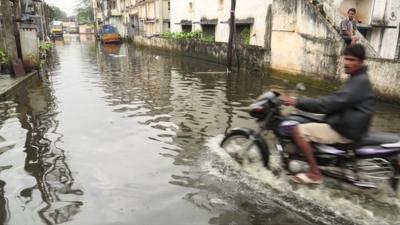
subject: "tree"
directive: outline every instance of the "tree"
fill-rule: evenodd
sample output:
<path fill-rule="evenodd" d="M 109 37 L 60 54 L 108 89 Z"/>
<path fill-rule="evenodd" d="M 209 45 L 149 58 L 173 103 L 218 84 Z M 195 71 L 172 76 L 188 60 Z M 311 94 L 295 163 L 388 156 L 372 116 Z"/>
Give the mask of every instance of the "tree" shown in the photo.
<path fill-rule="evenodd" d="M 76 7 L 75 10 L 76 15 L 79 23 L 92 22 L 94 21 L 94 15 L 93 8 L 91 0 L 80 0 L 80 1 Z"/>
<path fill-rule="evenodd" d="M 67 14 L 59 8 L 56 6 L 51 6 L 53 13 L 53 20 L 59 20 L 63 19 L 67 17 Z"/>

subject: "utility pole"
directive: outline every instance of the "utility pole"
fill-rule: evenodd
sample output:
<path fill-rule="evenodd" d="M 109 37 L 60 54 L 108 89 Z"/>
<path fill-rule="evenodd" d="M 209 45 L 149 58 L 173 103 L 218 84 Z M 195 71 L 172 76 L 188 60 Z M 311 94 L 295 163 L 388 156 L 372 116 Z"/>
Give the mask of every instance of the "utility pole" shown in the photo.
<path fill-rule="evenodd" d="M 235 32 L 235 16 L 236 0 L 231 0 L 231 4 L 230 19 L 230 23 L 229 21 L 230 26 L 230 30 L 228 43 L 227 62 L 227 70 L 230 72 L 232 69 L 233 50 L 233 43 Z"/>

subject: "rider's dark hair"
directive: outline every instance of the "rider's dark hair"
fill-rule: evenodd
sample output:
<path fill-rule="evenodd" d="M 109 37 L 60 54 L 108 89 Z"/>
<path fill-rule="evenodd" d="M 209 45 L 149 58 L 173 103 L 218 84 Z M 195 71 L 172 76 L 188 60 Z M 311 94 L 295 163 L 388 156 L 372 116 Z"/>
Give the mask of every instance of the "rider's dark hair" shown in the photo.
<path fill-rule="evenodd" d="M 348 11 L 348 14 L 351 10 L 355 15 L 356 13 L 356 9 L 354 8 L 350 8 Z"/>
<path fill-rule="evenodd" d="M 364 46 L 360 44 L 353 44 L 355 45 L 351 45 L 345 48 L 342 54 L 342 55 L 347 56 L 353 56 L 359 58 L 361 60 L 365 60 L 366 56 L 366 54 Z"/>

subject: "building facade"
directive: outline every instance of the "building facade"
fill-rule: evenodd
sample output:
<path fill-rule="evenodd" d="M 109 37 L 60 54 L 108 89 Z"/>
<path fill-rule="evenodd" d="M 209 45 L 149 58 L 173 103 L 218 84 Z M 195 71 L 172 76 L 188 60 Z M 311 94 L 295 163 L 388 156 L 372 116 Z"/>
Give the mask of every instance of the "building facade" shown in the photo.
<path fill-rule="evenodd" d="M 169 30 L 170 24 L 169 18 L 170 14 L 169 5 L 169 0 L 93 0 L 94 13 L 96 17 L 96 21 L 97 27 L 103 24 L 110 24 L 116 27 L 121 35 L 126 38 L 131 38 L 135 35 L 148 36 L 157 36 Z"/>
<path fill-rule="evenodd" d="M 95 29 L 93 24 L 91 23 L 87 23 L 85 24 L 80 24 L 79 27 L 79 34 L 93 34 L 95 33 Z"/>
<path fill-rule="evenodd" d="M 171 31 L 175 32 L 202 31 L 203 36 L 214 38 L 214 41 L 219 42 L 227 42 L 229 34 L 229 24 L 231 1 L 229 0 L 171 0 Z M 236 8 L 236 37 L 238 41 L 243 43 L 265 47 L 266 19 L 268 13 L 268 9 L 272 3 L 272 0 L 261 0 L 257 1 L 237 1 Z"/>
<path fill-rule="evenodd" d="M 229 34 L 230 0 L 93 0 L 93 4 L 97 27 L 103 24 L 111 24 L 118 28 L 120 35 L 128 39 L 138 35 L 147 37 L 158 36 L 166 31 L 179 32 L 201 31 L 203 36 L 210 40 L 218 42 L 227 42 Z M 365 38 L 363 43 L 367 45 L 381 57 L 392 59 L 400 57 L 399 25 L 400 21 L 400 1 L 390 0 L 319 0 L 323 5 L 324 13 L 329 22 L 336 27 L 345 16 L 349 8 L 356 8 L 360 34 Z M 236 10 L 236 41 L 242 43 L 264 47 L 269 47 L 268 29 L 272 27 L 268 22 L 269 11 L 274 0 L 260 0 L 256 1 L 237 1 Z"/>
<path fill-rule="evenodd" d="M 399 30 L 400 18 L 400 1 L 396 0 L 320 0 L 324 5 L 324 10 L 330 20 L 337 26 L 341 19 L 345 18 L 349 8 L 354 8 L 358 11 L 356 17 L 359 22 L 359 32 L 365 37 L 380 57 L 390 59 L 399 58 L 398 50 L 399 36 L 400 28 Z"/>
<path fill-rule="evenodd" d="M 48 29 L 49 13 L 50 7 L 41 0 L 16 0 L 12 1 L 6 0 L 0 0 L 0 49 L 5 52 L 8 58 L 8 65 L 9 69 L 8 73 L 13 73 L 13 64 L 19 64 L 21 58 L 26 70 L 30 70 L 37 67 L 39 63 L 39 40 L 46 40 L 48 35 Z"/>

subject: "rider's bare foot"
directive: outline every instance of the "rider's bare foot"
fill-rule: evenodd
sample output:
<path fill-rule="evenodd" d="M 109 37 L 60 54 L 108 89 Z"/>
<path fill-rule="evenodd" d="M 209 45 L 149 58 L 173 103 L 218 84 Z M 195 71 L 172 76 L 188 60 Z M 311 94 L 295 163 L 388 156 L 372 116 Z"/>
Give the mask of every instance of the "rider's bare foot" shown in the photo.
<path fill-rule="evenodd" d="M 320 175 L 315 174 L 311 173 L 299 173 L 292 177 L 291 178 L 292 181 L 296 183 L 303 184 L 318 184 L 322 183 L 323 179 L 324 178 Z"/>

